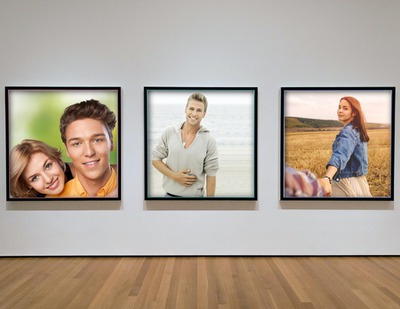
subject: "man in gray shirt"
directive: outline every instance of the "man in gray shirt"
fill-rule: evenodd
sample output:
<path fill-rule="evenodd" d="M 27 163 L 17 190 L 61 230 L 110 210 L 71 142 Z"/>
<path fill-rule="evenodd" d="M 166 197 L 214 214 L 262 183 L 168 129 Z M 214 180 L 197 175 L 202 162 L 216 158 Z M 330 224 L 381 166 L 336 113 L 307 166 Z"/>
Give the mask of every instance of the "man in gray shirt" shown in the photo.
<path fill-rule="evenodd" d="M 185 122 L 167 128 L 159 139 L 152 153 L 152 163 L 154 167 L 164 175 L 163 180 L 163 188 L 166 192 L 167 196 L 180 197 L 201 197 L 205 195 L 211 197 L 215 195 L 216 185 L 216 175 L 219 167 L 218 162 L 218 151 L 215 138 L 211 136 L 210 131 L 201 125 L 202 120 L 206 114 L 208 102 L 205 96 L 199 93 L 194 93 L 188 99 L 185 110 L 186 118 Z"/>

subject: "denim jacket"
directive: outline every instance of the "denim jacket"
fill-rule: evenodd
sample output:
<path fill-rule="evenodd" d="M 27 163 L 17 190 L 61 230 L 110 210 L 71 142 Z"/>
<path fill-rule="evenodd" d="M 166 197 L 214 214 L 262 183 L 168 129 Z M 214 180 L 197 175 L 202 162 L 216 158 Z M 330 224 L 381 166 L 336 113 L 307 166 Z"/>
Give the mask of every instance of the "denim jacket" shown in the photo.
<path fill-rule="evenodd" d="M 353 127 L 352 123 L 348 123 L 338 134 L 332 146 L 332 155 L 326 167 L 330 165 L 335 166 L 338 170 L 333 179 L 338 182 L 342 178 L 356 177 L 368 174 L 368 164 L 367 143 L 361 141 L 360 134 L 358 130 Z"/>

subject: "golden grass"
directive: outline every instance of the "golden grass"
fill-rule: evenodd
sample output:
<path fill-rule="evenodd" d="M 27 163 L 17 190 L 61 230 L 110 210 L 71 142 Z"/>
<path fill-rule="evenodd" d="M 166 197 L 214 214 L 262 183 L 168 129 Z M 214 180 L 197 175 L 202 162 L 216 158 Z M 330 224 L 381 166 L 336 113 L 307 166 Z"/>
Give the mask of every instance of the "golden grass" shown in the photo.
<path fill-rule="evenodd" d="M 291 132 L 285 134 L 285 163 L 294 168 L 302 170 L 306 169 L 311 171 L 319 177 L 325 176 L 325 167 L 331 156 L 332 144 L 339 131 Z M 387 197 L 391 195 L 390 189 L 391 179 L 391 156 L 390 129 L 380 129 L 378 130 L 368 130 L 370 140 L 368 144 L 369 170 L 367 177 L 370 189 L 372 195 L 378 197 Z"/>

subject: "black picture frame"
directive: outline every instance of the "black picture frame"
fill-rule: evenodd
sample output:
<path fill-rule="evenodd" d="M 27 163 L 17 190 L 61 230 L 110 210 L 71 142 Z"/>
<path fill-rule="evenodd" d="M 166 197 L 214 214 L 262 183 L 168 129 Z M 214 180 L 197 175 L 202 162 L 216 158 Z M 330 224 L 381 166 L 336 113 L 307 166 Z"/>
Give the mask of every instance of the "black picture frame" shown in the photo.
<path fill-rule="evenodd" d="M 145 156 L 145 200 L 200 200 L 204 201 L 213 200 L 257 200 L 257 101 L 258 87 L 175 87 L 145 86 L 144 91 L 144 116 L 145 122 L 144 127 L 145 135 L 144 140 Z M 185 122 L 185 110 L 188 97 L 194 93 L 200 93 L 206 96 L 208 103 L 206 115 L 201 123 L 204 127 L 208 128 L 217 141 L 218 149 L 219 168 L 216 178 L 216 195 L 211 197 L 181 196 L 168 196 L 162 186 L 163 175 L 152 166 L 152 152 L 160 136 L 167 127 Z"/>
<path fill-rule="evenodd" d="M 395 134 L 395 87 L 281 87 L 281 137 L 280 200 L 333 200 L 394 201 L 394 168 Z M 366 176 L 372 196 L 341 196 L 337 195 L 327 196 L 321 191 L 315 195 L 321 187 L 318 183 L 326 183 L 329 179 L 325 177 L 326 166 L 332 154 L 332 144 L 346 122 L 340 122 L 336 113 L 340 100 L 346 96 L 351 96 L 359 100 L 364 114 L 367 131 L 370 138 L 368 144 L 368 172 Z M 313 190 L 306 192 L 297 186 L 303 182 L 310 188 L 314 185 Z M 292 185 L 295 176 L 297 185 Z M 332 184 L 336 179 L 331 179 Z M 321 182 L 320 178 L 324 178 Z"/>
<path fill-rule="evenodd" d="M 59 200 L 74 201 L 78 200 L 82 201 L 121 200 L 121 101 L 121 87 L 115 86 L 108 86 L 102 87 L 92 86 L 5 86 L 6 133 L 6 168 L 7 172 L 6 181 L 6 201 L 50 201 Z M 87 100 L 96 100 L 105 105 L 115 114 L 117 122 L 112 132 L 113 138 L 109 140 L 114 145 L 108 156 L 109 163 L 116 172 L 117 186 L 113 192 L 112 196 L 96 197 L 48 197 L 52 195 L 27 196 L 21 195 L 14 196 L 11 192 L 11 163 L 10 155 L 13 147 L 27 139 L 43 142 L 61 151 L 62 155 L 62 161 L 67 162 L 71 161 L 66 154 L 66 147 L 62 141 L 59 128 L 61 115 L 66 107 Z"/>

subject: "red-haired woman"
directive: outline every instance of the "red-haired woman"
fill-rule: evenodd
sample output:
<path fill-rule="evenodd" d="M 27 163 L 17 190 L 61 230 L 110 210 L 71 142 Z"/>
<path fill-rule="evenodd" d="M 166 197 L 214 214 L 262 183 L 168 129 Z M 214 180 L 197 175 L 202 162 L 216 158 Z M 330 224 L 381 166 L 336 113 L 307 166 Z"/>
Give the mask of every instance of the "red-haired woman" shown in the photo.
<path fill-rule="evenodd" d="M 342 122 L 344 127 L 337 136 L 332 146 L 332 155 L 327 165 L 327 169 L 323 181 L 329 182 L 332 186 L 331 195 L 337 197 L 370 197 L 371 195 L 368 183 L 365 175 L 368 173 L 368 163 L 367 144 L 369 140 L 363 114 L 360 103 L 356 98 L 348 96 L 340 99 L 340 101 L 337 112 L 338 120 Z"/>

